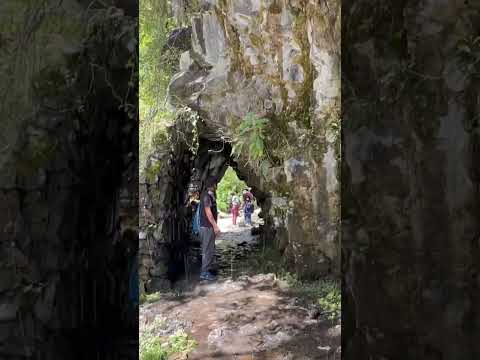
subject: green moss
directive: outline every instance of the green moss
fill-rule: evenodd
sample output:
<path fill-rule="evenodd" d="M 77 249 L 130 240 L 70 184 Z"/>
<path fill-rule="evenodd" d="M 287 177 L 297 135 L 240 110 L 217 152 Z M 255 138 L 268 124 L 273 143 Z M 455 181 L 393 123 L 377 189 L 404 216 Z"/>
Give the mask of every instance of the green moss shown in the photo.
<path fill-rule="evenodd" d="M 168 140 L 168 136 L 166 132 L 167 131 L 159 131 L 153 135 L 152 144 L 154 148 L 162 147 L 163 146 L 167 144 Z"/>
<path fill-rule="evenodd" d="M 250 33 L 249 36 L 251 43 L 257 48 L 263 48 L 264 43 L 261 36 L 258 35 L 254 33 Z"/>
<path fill-rule="evenodd" d="M 218 3 L 218 7 L 222 9 L 227 9 L 228 7 L 228 0 L 219 0 Z"/>
<path fill-rule="evenodd" d="M 229 44 L 229 49 L 231 50 L 233 62 L 232 63 L 232 70 L 237 71 L 244 73 L 247 78 L 252 77 L 254 73 L 254 69 L 249 60 L 245 58 L 237 29 L 226 21 L 225 16 L 221 9 L 221 7 L 226 8 L 226 3 L 220 7 L 216 7 L 215 8 L 215 12 L 221 24 L 225 30 L 227 40 Z"/>
<path fill-rule="evenodd" d="M 188 334 L 181 330 L 178 331 L 169 337 L 163 337 L 159 336 L 153 327 L 152 327 L 140 335 L 139 354 L 140 360 L 162 360 L 188 358 L 188 354 L 194 350 L 197 345 L 196 341 Z"/>
<path fill-rule="evenodd" d="M 160 172 L 162 168 L 162 163 L 160 162 L 155 162 L 145 169 L 145 177 L 148 182 L 151 183 L 155 182 L 156 177 Z"/>
<path fill-rule="evenodd" d="M 299 100 L 296 104 L 292 104 L 287 111 L 290 113 L 290 117 L 296 120 L 297 124 L 308 129 L 311 129 L 311 116 L 312 98 L 314 78 L 314 71 L 310 56 L 310 44 L 308 38 L 306 29 L 307 25 L 307 17 L 306 13 L 300 13 L 296 18 L 293 29 L 295 40 L 300 44 L 301 52 L 294 61 L 303 68 L 304 76 L 304 80 L 297 92 L 297 97 Z"/>

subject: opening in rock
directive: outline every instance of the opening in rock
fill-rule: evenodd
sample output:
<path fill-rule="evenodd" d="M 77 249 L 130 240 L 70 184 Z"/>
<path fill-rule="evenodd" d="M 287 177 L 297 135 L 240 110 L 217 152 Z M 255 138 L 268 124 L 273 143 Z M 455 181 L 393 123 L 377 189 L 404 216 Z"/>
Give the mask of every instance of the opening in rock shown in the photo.
<path fill-rule="evenodd" d="M 250 195 L 250 188 L 247 183 L 240 179 L 232 167 L 228 167 L 217 186 L 216 197 L 218 212 L 218 218 L 217 223 L 221 231 L 215 240 L 215 264 L 212 269 L 214 274 L 224 278 L 232 278 L 247 274 L 247 265 L 245 261 L 259 246 L 259 235 L 264 223 L 260 216 L 259 201 L 253 197 L 253 213 L 247 218 L 244 198 Z M 191 233 L 190 240 L 184 259 L 184 271 L 176 279 L 183 279 L 193 283 L 197 282 L 201 267 L 202 256 L 201 241 L 199 237 Z M 196 188 L 192 187 L 189 194 L 192 206 L 192 214 L 199 204 L 195 201 L 198 195 Z M 239 216 L 233 219 L 234 212 Z"/>
<path fill-rule="evenodd" d="M 217 253 L 218 262 L 225 268 L 225 257 L 231 262 L 233 254 L 238 255 L 251 247 L 255 238 L 252 233 L 259 234 L 261 224 L 260 209 L 266 198 L 265 194 L 250 184 L 252 177 L 242 173 L 237 164 L 231 157 L 232 147 L 228 142 L 216 141 L 200 138 L 198 148 L 195 153 L 182 142 L 177 144 L 167 163 L 169 168 L 150 165 L 156 171 L 154 183 L 146 184 L 144 199 L 144 210 L 154 218 L 140 238 L 141 255 L 143 259 L 140 275 L 143 281 L 143 290 L 150 292 L 167 288 L 180 279 L 192 279 L 199 270 L 200 241 L 192 232 L 193 209 L 191 205 L 194 195 L 204 194 L 206 181 L 212 178 L 218 185 L 216 196 L 219 210 L 219 220 L 223 235 L 219 239 L 223 244 L 230 243 L 226 239 L 236 239 L 241 245 L 233 251 L 221 246 L 226 255 L 222 256 L 221 252 Z M 253 227 L 246 227 L 243 218 L 243 208 L 237 225 L 234 229 L 228 225 L 231 220 L 228 205 L 230 193 L 234 192 L 240 199 L 244 189 L 249 189 L 255 198 L 254 204 Z M 166 160 L 153 158 L 154 163 Z"/>

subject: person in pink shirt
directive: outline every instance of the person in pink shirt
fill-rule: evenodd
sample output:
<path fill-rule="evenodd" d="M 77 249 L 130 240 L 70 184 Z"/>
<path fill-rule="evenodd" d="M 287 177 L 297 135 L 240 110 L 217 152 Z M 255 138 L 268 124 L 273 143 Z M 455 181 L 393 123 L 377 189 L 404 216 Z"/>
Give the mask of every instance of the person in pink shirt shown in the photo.
<path fill-rule="evenodd" d="M 239 216 L 240 206 L 241 205 L 239 197 L 235 194 L 232 194 L 231 205 L 231 209 L 232 219 L 233 225 L 236 225 L 238 216 Z"/>

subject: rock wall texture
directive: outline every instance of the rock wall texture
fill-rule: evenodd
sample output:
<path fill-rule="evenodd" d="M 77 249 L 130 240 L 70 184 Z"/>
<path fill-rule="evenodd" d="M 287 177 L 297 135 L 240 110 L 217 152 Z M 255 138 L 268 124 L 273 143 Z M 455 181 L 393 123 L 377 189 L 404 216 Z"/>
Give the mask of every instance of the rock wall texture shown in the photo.
<path fill-rule="evenodd" d="M 179 117 L 175 123 L 168 129 L 163 139 L 159 140 L 155 147 L 155 152 L 149 156 L 146 166 L 146 171 L 142 173 L 140 180 L 140 202 L 142 215 L 140 219 L 140 239 L 139 246 L 140 264 L 139 273 L 142 291 L 150 292 L 169 288 L 173 273 L 184 270 L 176 268 L 183 262 L 183 251 L 189 237 L 189 223 L 190 215 L 186 206 L 188 187 L 191 178 L 193 157 L 192 149 L 187 145 L 193 141 L 193 124 L 188 121 L 182 122 Z"/>
<path fill-rule="evenodd" d="M 198 112 L 203 122 L 199 122 L 199 137 L 212 141 L 227 142 L 234 140 L 236 129 L 248 113 L 267 118 L 267 145 L 276 158 L 271 160 L 266 176 L 261 175 L 259 169 L 246 164 L 242 157 L 234 166 L 237 171 L 258 194 L 269 194 L 262 197 L 262 206 L 269 236 L 284 253 L 297 273 L 305 277 L 314 277 L 331 271 L 338 272 L 340 255 L 337 229 L 339 218 L 339 191 L 337 166 L 339 155 L 340 45 L 340 1 L 239 0 L 201 1 L 202 11 L 192 18 L 192 48 L 181 55 L 179 72 L 172 79 L 169 89 L 169 101 L 176 108 L 187 106 Z"/>
<path fill-rule="evenodd" d="M 413 2 L 347 1 L 342 8 L 342 41 L 348 44 L 342 54 L 342 102 L 346 105 L 343 120 L 342 217 L 342 235 L 344 284 L 342 314 L 342 351 L 346 358 L 372 359 L 475 359 L 479 357 L 480 314 L 478 307 L 480 296 L 479 189 L 478 154 L 480 134 L 478 115 L 480 109 L 478 77 L 473 74 L 480 68 L 470 55 L 480 49 L 473 41 L 479 33 L 480 8 L 477 3 L 446 0 Z"/>
<path fill-rule="evenodd" d="M 28 85 L 32 101 L 31 107 L 14 109 L 17 117 L 9 124 L 5 151 L 0 154 L 0 240 L 0 359 L 75 359 L 100 358 L 108 359 L 129 358 L 138 354 L 136 339 L 138 326 L 137 311 L 130 301 L 128 291 L 131 262 L 137 249 L 138 207 L 138 128 L 121 105 L 136 104 L 135 91 L 128 91 L 133 69 L 125 67 L 127 57 L 135 57 L 136 20 L 111 7 L 108 11 L 95 10 L 89 15 L 90 29 L 83 42 L 64 49 L 52 47 L 50 54 L 63 60 L 53 66 L 46 66 L 33 73 Z M 64 16 L 60 7 L 56 16 Z M 123 34 L 113 39 L 109 34 Z M 80 6 L 74 11 L 84 11 Z M 135 114 L 135 107 L 129 109 Z"/>

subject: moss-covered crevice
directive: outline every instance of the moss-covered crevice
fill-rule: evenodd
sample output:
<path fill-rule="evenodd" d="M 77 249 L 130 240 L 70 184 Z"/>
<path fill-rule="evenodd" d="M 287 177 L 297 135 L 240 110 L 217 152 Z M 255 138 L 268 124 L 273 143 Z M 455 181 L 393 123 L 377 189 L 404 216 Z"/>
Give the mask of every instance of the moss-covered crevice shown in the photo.
<path fill-rule="evenodd" d="M 231 69 L 234 71 L 239 71 L 243 73 L 247 78 L 251 78 L 255 72 L 254 68 L 250 62 L 245 56 L 241 41 L 240 40 L 240 36 L 236 28 L 231 24 L 226 21 L 226 16 L 223 11 L 227 11 L 227 6 L 226 2 L 219 4 L 221 5 L 214 8 L 214 11 L 223 29 L 224 29 L 229 50 L 231 53 Z"/>
<path fill-rule="evenodd" d="M 314 76 L 314 68 L 310 56 L 310 44 L 306 30 L 307 26 L 308 16 L 306 12 L 309 8 L 305 8 L 295 19 L 293 30 L 294 37 L 300 46 L 300 54 L 296 57 L 295 62 L 302 67 L 304 75 L 304 80 L 297 90 L 297 102 L 288 106 L 287 111 L 290 117 L 295 118 L 297 124 L 311 130 L 312 124 L 311 116 L 312 114 L 312 105 Z"/>

